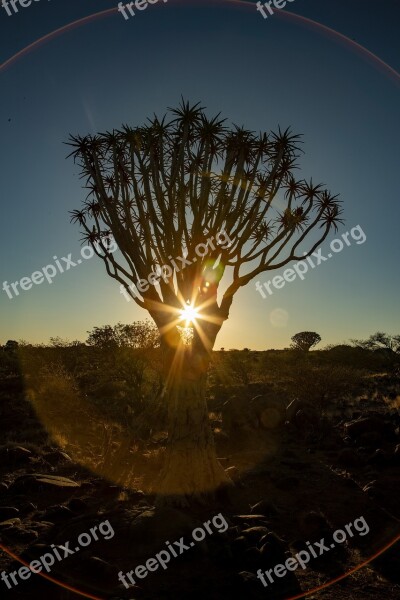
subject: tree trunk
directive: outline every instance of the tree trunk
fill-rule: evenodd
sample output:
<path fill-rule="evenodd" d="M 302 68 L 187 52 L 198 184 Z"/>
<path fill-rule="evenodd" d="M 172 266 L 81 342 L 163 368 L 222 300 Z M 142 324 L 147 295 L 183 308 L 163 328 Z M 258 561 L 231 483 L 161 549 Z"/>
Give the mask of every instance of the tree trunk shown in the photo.
<path fill-rule="evenodd" d="M 209 422 L 207 405 L 205 396 L 207 372 L 210 357 L 199 355 L 199 351 L 188 347 L 169 353 L 166 393 L 168 404 L 168 442 L 164 467 L 156 490 L 160 504 L 164 502 L 185 505 L 191 497 L 197 500 L 204 500 L 211 497 L 217 489 L 232 483 L 217 459 L 216 450 L 212 431 Z"/>

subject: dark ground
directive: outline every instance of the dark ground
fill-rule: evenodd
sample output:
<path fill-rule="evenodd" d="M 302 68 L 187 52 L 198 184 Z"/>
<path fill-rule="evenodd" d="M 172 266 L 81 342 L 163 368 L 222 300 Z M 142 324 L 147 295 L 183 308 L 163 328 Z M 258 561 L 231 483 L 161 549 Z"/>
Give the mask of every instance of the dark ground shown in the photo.
<path fill-rule="evenodd" d="M 0 543 L 28 562 L 46 552 L 46 546 L 72 540 L 107 518 L 116 534 L 112 539 L 98 541 L 53 567 L 52 577 L 102 599 L 187 600 L 238 598 L 259 600 L 287 599 L 334 579 L 370 558 L 400 534 L 400 490 L 399 379 L 396 375 L 374 374 L 368 385 L 369 393 L 326 404 L 323 417 L 316 407 L 302 403 L 284 414 L 284 396 L 260 384 L 261 400 L 248 404 L 255 395 L 255 385 L 230 387 L 216 386 L 210 390 L 210 412 L 220 460 L 237 484 L 232 492 L 222 493 L 214 504 L 187 509 L 155 508 L 155 498 L 144 491 L 158 472 L 165 442 L 162 434 L 154 435 L 146 445 L 128 445 L 112 464 L 117 470 L 134 468 L 130 486 L 117 485 L 109 468 L 109 478 L 102 477 L 78 463 L 73 445 L 63 441 L 61 424 L 55 444 L 41 424 L 18 377 L 2 379 L 0 397 L 0 433 L 3 444 L 0 449 Z M 355 600 L 400 599 L 400 541 L 391 549 L 350 576 L 323 590 L 306 596 L 315 600 Z M 303 548 L 306 541 L 328 540 L 333 532 L 363 515 L 371 531 L 365 536 L 356 535 L 320 558 L 311 560 L 306 569 L 293 572 L 266 589 L 255 576 L 258 568 L 269 569 Z M 165 542 L 190 537 L 192 529 L 221 512 L 230 527 L 225 533 L 214 533 L 168 564 L 168 568 L 151 573 L 136 586 L 126 590 L 118 580 L 118 571 L 129 571 L 164 549 Z M 9 591 L 0 580 L 1 598 L 70 600 L 79 596 L 36 575 Z M 0 570 L 13 571 L 20 566 L 4 551 L 0 555 Z M 74 487 L 57 478 L 51 481 L 28 475 L 37 473 L 68 478 L 78 484 Z M 86 414 L 74 414 L 77 428 L 85 426 Z"/>

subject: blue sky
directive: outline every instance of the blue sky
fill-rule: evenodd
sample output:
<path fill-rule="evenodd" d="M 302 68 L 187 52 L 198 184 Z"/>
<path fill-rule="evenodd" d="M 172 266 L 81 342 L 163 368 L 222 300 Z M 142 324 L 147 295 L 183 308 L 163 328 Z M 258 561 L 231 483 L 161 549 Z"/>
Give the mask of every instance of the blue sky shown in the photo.
<path fill-rule="evenodd" d="M 168 0 L 152 6 L 126 21 L 119 13 L 93 20 L 57 35 L 0 69 L 1 206 L 3 227 L 0 242 L 1 270 L 0 281 L 14 282 L 55 261 L 52 256 L 79 258 L 80 234 L 77 226 L 70 225 L 68 211 L 78 207 L 84 196 L 77 166 L 65 158 L 69 150 L 63 143 L 70 133 L 85 134 L 119 127 L 123 123 L 140 124 L 155 112 L 159 114 L 178 103 L 181 95 L 192 101 L 201 101 L 211 115 L 220 112 L 230 121 L 257 131 L 289 126 L 303 136 L 305 154 L 300 161 L 302 176 L 323 182 L 343 199 L 346 222 L 339 235 L 360 224 L 368 239 L 363 245 L 352 244 L 317 268 L 263 300 L 252 282 L 236 295 L 230 315 L 217 340 L 217 347 L 258 349 L 287 347 L 293 334 L 302 330 L 317 330 L 325 343 L 339 343 L 350 338 L 366 337 L 378 329 L 399 334 L 399 235 L 400 210 L 398 181 L 400 126 L 399 111 L 400 81 L 372 59 L 337 37 L 278 12 L 265 21 L 253 5 L 226 1 L 204 2 Z M 108 277 L 102 262 L 95 257 L 55 277 L 51 286 L 46 281 L 10 300 L 4 290 L 0 291 L 0 344 L 11 338 L 40 342 L 56 336 L 82 340 L 93 326 L 146 318 L 146 313 L 122 297 L 117 283 Z M 400 42 L 397 31 L 400 9 L 397 0 L 294 0 L 287 10 L 328 26 L 364 46 L 398 72 L 400 68 Z M 117 6 L 111 1 L 39 0 L 9 17 L 0 6 L 0 63 L 43 36 L 89 14 Z M 259 277 L 263 282 L 281 271 Z"/>

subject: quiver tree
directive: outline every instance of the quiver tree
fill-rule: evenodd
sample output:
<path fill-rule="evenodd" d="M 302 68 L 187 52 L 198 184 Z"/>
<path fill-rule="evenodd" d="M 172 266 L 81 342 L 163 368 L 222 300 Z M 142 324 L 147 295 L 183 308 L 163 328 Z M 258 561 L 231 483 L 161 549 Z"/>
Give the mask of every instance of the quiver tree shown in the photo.
<path fill-rule="evenodd" d="M 230 482 L 217 460 L 212 433 L 209 426 L 205 395 L 206 375 L 217 334 L 228 316 L 235 292 L 262 273 L 310 256 L 340 221 L 340 202 L 326 188 L 294 177 L 300 139 L 288 130 L 256 134 L 239 126 L 228 127 L 219 115 L 209 119 L 202 107 L 183 102 L 162 118 L 155 116 L 142 126 L 132 127 L 125 125 L 120 129 L 96 135 L 71 136 L 69 141 L 89 193 L 80 210 L 73 211 L 72 220 L 79 223 L 84 233 L 84 239 L 104 261 L 108 274 L 119 282 L 124 292 L 151 315 L 159 330 L 165 363 L 165 396 L 168 401 L 169 434 L 165 465 L 157 490 L 162 496 L 200 496 Z M 119 247 L 119 253 L 110 252 L 111 236 Z M 225 274 L 226 288 L 220 291 L 220 281 Z"/>
<path fill-rule="evenodd" d="M 297 350 L 303 351 L 305 352 L 309 351 L 312 347 L 316 346 L 320 341 L 321 343 L 321 338 L 319 334 L 315 332 L 305 331 L 304 332 L 300 332 L 291 337 L 291 342 L 292 340 L 291 348 Z"/>

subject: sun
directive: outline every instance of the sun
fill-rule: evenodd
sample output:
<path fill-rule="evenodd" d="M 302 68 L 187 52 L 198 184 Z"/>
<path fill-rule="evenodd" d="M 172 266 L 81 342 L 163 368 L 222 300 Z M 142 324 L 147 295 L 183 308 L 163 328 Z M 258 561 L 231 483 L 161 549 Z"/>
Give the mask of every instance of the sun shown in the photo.
<path fill-rule="evenodd" d="M 193 305 L 189 304 L 188 304 L 181 310 L 180 311 L 180 315 L 182 320 L 185 320 L 185 325 L 187 326 L 196 321 L 196 320 L 200 315 L 198 309 L 196 309 Z"/>

